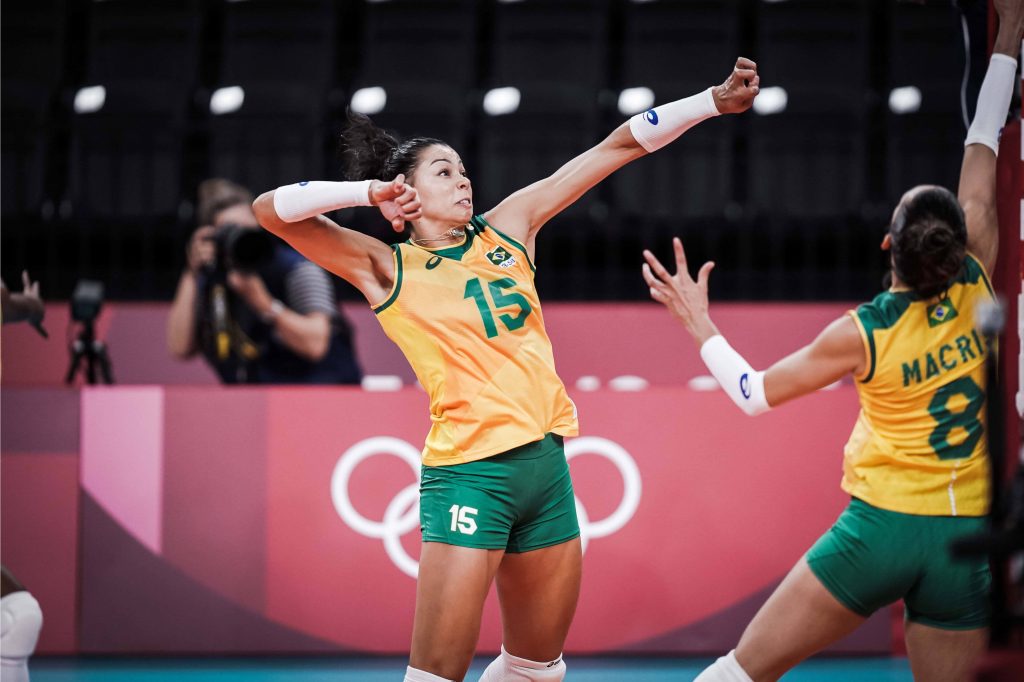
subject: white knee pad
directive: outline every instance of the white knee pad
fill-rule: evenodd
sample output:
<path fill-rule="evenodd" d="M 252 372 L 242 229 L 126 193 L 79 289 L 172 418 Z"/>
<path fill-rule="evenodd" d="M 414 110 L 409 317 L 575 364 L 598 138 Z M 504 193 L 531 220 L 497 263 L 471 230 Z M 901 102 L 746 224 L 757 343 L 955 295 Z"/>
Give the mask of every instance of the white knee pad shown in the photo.
<path fill-rule="evenodd" d="M 502 646 L 500 655 L 489 665 L 480 678 L 480 682 L 559 682 L 564 679 L 566 668 L 565 663 L 561 656 L 550 662 L 538 662 L 525 659 L 509 654 Z"/>
<path fill-rule="evenodd" d="M 745 672 L 736 659 L 734 649 L 725 656 L 719 658 L 696 678 L 693 682 L 753 682 L 749 675 Z"/>
<path fill-rule="evenodd" d="M 447 679 L 422 670 L 407 666 L 407 671 L 403 682 L 454 682 Z"/>
<path fill-rule="evenodd" d="M 36 599 L 28 591 L 19 591 L 7 595 L 0 599 L 0 656 L 5 661 L 23 661 L 32 655 L 36 646 L 43 621 L 41 609 Z"/>

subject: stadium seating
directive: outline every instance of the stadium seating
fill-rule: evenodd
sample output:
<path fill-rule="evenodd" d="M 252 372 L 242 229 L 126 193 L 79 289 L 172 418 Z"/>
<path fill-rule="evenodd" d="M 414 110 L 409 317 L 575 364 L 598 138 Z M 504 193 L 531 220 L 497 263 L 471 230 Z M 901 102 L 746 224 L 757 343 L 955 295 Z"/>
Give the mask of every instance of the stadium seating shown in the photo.
<path fill-rule="evenodd" d="M 871 293 L 881 269 L 873 245 L 892 205 L 905 189 L 920 182 L 955 183 L 961 151 L 961 29 L 954 9 L 938 3 L 867 3 L 857 0 L 246 0 L 13 0 L 5 4 L 2 26 L 2 248 L 5 277 L 26 264 L 41 272 L 48 293 L 66 297 L 78 276 L 89 273 L 106 280 L 111 298 L 169 298 L 180 267 L 183 241 L 194 225 L 194 194 L 199 180 L 219 174 L 261 191 L 303 178 L 341 178 L 337 149 L 346 109 L 371 87 L 387 94 L 367 110 L 377 123 L 403 137 L 422 135 L 445 139 L 459 151 L 474 182 L 476 208 L 484 210 L 593 145 L 637 110 L 683 97 L 722 81 L 738 54 L 758 60 L 764 88 L 782 88 L 758 99 L 760 111 L 706 122 L 658 153 L 638 160 L 556 217 L 540 237 L 542 295 L 558 298 L 643 298 L 647 294 L 635 273 L 638 250 L 682 234 L 698 256 L 719 261 L 716 294 L 730 298 L 855 298 Z M 372 211 L 348 210 L 334 216 L 341 222 L 386 240 L 399 239 Z M 519 93 L 496 111 L 493 96 L 504 87 Z M 647 87 L 650 99 L 627 101 L 622 92 Z"/>

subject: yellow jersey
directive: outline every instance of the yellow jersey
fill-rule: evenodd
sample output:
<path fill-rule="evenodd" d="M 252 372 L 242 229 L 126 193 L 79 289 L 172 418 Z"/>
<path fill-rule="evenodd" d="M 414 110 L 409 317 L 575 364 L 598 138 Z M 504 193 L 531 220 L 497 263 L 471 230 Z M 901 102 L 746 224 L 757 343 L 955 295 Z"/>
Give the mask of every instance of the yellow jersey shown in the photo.
<path fill-rule="evenodd" d="M 988 512 L 990 494 L 985 417 L 985 356 L 991 351 L 974 328 L 975 312 L 980 302 L 993 299 L 992 288 L 981 262 L 968 253 L 960 273 L 942 300 L 922 300 L 910 291 L 893 289 L 849 312 L 858 327 L 867 352 L 868 363 L 857 384 L 862 409 L 844 451 L 843 490 L 875 506 L 900 513 L 941 516 L 980 516 Z"/>
<path fill-rule="evenodd" d="M 400 348 L 429 396 L 432 425 L 423 450 L 423 463 L 430 466 L 450 465 L 482 459 L 543 438 L 549 432 L 571 437 L 578 434 L 577 412 L 555 370 L 553 355 L 534 282 L 535 269 L 524 245 L 493 228 L 482 216 L 474 216 L 461 243 L 436 249 L 425 248 L 409 242 L 394 246 L 395 278 L 389 297 L 373 308 L 384 331 Z"/>

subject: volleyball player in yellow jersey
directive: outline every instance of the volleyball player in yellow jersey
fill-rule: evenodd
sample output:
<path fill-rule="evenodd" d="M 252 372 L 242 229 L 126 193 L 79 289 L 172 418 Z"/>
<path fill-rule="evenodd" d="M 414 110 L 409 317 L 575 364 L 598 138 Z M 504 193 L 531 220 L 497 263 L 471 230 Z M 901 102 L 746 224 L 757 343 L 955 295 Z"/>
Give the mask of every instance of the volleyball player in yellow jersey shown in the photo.
<path fill-rule="evenodd" d="M 849 507 L 792 570 L 747 627 L 736 649 L 718 660 L 697 678 L 698 682 L 742 682 L 775 680 L 797 663 L 856 629 L 875 610 L 903 598 L 906 605 L 906 639 L 915 680 L 965 680 L 986 643 L 988 567 L 986 560 L 952 561 L 949 554 L 950 539 L 983 530 L 989 497 L 984 414 L 984 361 L 991 351 L 973 329 L 976 307 L 993 298 L 988 276 L 996 262 L 997 236 L 995 180 L 997 141 L 1013 88 L 1023 20 L 1019 0 L 996 1 L 1002 25 L 967 139 L 958 197 L 938 186 L 917 186 L 903 195 L 881 246 L 891 253 L 892 288 L 833 322 L 809 345 L 758 373 L 719 334 L 708 314 L 707 282 L 713 263 L 703 265 L 695 282 L 690 278 L 681 242 L 674 241 L 677 272 L 672 276 L 649 251 L 642 271 L 652 296 L 680 319 L 699 346 L 702 358 L 727 393 L 747 414 L 756 414 L 833 383 L 849 373 L 855 378 L 862 408 L 844 452 L 843 490 L 852 495 Z"/>
<path fill-rule="evenodd" d="M 692 97 L 662 105 L 623 123 L 599 144 L 485 212 L 474 216 L 471 184 L 458 153 L 442 141 L 419 137 L 400 143 L 363 116 L 352 115 L 344 137 L 348 182 L 307 182 L 281 187 L 258 198 L 253 206 L 262 225 L 283 238 L 310 259 L 353 284 L 368 299 L 386 333 L 400 347 L 429 395 L 432 424 L 423 452 L 421 492 L 422 545 L 408 682 L 462 680 L 474 655 L 484 601 L 492 581 L 496 579 L 503 620 L 503 651 L 480 678 L 489 682 L 562 679 L 566 670 L 560 654 L 575 610 L 580 585 L 581 549 L 572 488 L 561 438 L 577 434 L 576 412 L 557 375 L 533 280 L 536 233 L 546 222 L 619 167 L 674 140 L 692 125 L 721 113 L 738 113 L 749 108 L 759 89 L 755 63 L 740 58 L 724 83 Z M 411 221 L 411 239 L 396 247 L 337 225 L 320 214 L 355 205 L 376 205 L 399 232 Z"/>

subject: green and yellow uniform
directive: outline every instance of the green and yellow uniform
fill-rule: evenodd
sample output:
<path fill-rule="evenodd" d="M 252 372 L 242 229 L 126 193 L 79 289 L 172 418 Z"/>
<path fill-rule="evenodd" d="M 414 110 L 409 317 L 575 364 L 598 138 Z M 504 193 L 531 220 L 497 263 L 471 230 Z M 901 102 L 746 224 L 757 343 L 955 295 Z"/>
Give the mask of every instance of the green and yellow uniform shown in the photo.
<path fill-rule="evenodd" d="M 386 334 L 400 347 L 429 396 L 432 425 L 424 447 L 421 509 L 425 540 L 440 540 L 475 546 L 506 546 L 495 539 L 481 540 L 488 534 L 481 500 L 460 488 L 459 481 L 472 479 L 458 474 L 498 465 L 496 456 L 521 457 L 531 447 L 547 449 L 552 468 L 543 476 L 554 476 L 569 486 L 568 500 L 575 534 L 579 533 L 560 437 L 578 435 L 576 410 L 556 372 L 551 345 L 545 330 L 541 308 L 534 283 L 535 269 L 523 245 L 495 229 L 481 216 L 475 216 L 467 227 L 464 239 L 456 245 L 433 249 L 409 243 L 394 246 L 395 280 L 388 298 L 373 308 Z M 491 491 L 495 498 L 519 499 L 523 496 L 508 492 L 520 484 L 505 477 L 527 467 L 513 467 L 494 479 L 500 490 Z M 520 552 L 544 545 L 545 541 L 525 541 Z M 556 531 L 548 540 L 567 539 L 565 529 Z M 498 514 L 493 515 L 521 518 L 522 514 Z M 450 483 L 436 484 L 439 475 Z M 565 517 L 565 509 L 558 508 L 556 515 Z M 565 490 L 556 495 L 565 503 Z"/>
<path fill-rule="evenodd" d="M 900 597 L 906 599 L 909 618 L 937 627 L 968 628 L 984 626 L 986 618 L 985 594 L 990 580 L 984 561 L 952 562 L 947 547 L 955 537 L 983 530 L 990 497 L 984 412 L 985 396 L 984 363 L 990 350 L 973 327 L 977 305 L 994 297 L 982 263 L 968 253 L 960 273 L 941 300 L 922 300 L 911 291 L 892 289 L 849 313 L 860 331 L 867 355 L 866 369 L 856 380 L 862 409 L 844 451 L 843 489 L 855 499 L 833 528 L 809 552 L 808 561 L 813 571 L 839 600 L 863 616 Z"/>
<path fill-rule="evenodd" d="M 903 513 L 948 516 L 979 516 L 987 513 L 989 496 L 984 417 L 984 362 L 988 350 L 974 327 L 974 312 L 980 302 L 992 299 L 991 287 L 980 263 L 968 254 L 962 272 L 941 302 L 921 301 L 910 291 L 889 291 L 850 313 L 859 328 L 869 357 L 864 374 L 856 379 L 862 410 L 845 449 L 843 490 L 875 506 Z"/>

